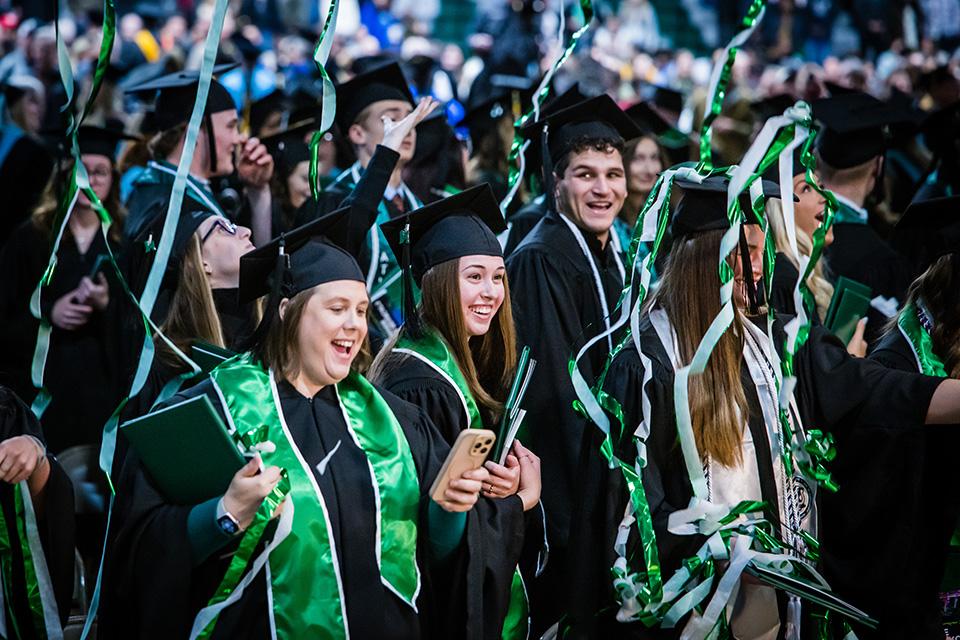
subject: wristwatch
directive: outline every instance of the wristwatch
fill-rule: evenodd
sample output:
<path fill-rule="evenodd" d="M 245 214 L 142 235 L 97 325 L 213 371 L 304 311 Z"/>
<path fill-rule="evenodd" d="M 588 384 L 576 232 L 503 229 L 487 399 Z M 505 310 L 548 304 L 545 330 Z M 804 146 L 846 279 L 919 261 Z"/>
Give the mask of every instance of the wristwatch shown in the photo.
<path fill-rule="evenodd" d="M 239 534 L 241 530 L 239 522 L 234 515 L 225 509 L 222 497 L 217 504 L 216 517 L 217 524 L 223 533 L 232 536 Z"/>

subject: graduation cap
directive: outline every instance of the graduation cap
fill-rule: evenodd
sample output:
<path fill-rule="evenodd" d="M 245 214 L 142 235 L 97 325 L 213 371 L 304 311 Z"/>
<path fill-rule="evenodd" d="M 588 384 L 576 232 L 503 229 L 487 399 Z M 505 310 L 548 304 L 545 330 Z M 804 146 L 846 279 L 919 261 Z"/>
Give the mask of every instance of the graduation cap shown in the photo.
<path fill-rule="evenodd" d="M 730 225 L 727 210 L 727 192 L 730 181 L 728 177 L 719 175 L 704 179 L 702 183 L 678 179 L 673 183 L 682 190 L 682 194 L 673 216 L 672 229 L 674 237 L 681 238 L 710 231 L 728 229 Z M 759 224 L 753 213 L 748 189 L 739 195 L 740 206 L 745 215 L 744 224 Z M 780 198 L 780 185 L 776 182 L 764 179 L 762 183 L 763 195 L 767 198 Z"/>
<path fill-rule="evenodd" d="M 359 75 L 337 88 L 337 120 L 344 133 L 355 122 L 364 109 L 376 102 L 386 100 L 397 100 L 407 102 L 413 105 L 414 99 L 400 65 L 394 62 L 373 69 Z"/>
<path fill-rule="evenodd" d="M 189 121 L 196 97 L 199 80 L 199 70 L 169 73 L 125 88 L 127 93 L 145 96 L 151 94 L 156 94 L 155 109 L 160 130 L 166 130 Z M 236 109 L 236 104 L 227 89 L 216 80 L 212 78 L 205 109 L 205 115 Z M 235 69 L 238 65 L 233 63 L 215 65 L 213 75 L 218 75 Z"/>
<path fill-rule="evenodd" d="M 960 101 L 952 105 L 938 110 L 926 116 L 920 126 L 920 130 L 924 137 L 924 142 L 927 147 L 936 154 L 941 155 L 952 151 L 957 140 L 960 136 Z"/>
<path fill-rule="evenodd" d="M 497 94 L 469 109 L 457 125 L 468 129 L 471 140 L 476 145 L 480 139 L 496 128 L 496 123 L 506 116 L 512 116 L 512 101 L 509 93 L 497 93 Z"/>
<path fill-rule="evenodd" d="M 240 257 L 240 274 L 239 297 L 241 303 L 252 301 L 276 289 L 281 298 L 290 298 L 303 291 L 324 283 L 341 280 L 366 281 L 355 259 L 341 247 L 347 242 L 349 230 L 349 207 L 344 207 L 278 236 L 266 244 Z"/>
<path fill-rule="evenodd" d="M 824 85 L 829 91 L 831 97 L 834 97 L 842 95 L 849 95 L 861 93 L 859 90 L 831 81 L 824 81 Z"/>
<path fill-rule="evenodd" d="M 286 95 L 282 89 L 275 89 L 264 96 L 250 103 L 248 120 L 251 132 L 258 133 L 272 113 L 285 111 L 286 105 Z"/>
<path fill-rule="evenodd" d="M 960 252 L 960 196 L 951 196 L 932 199 L 911 203 L 894 227 L 893 242 L 895 248 L 910 259 L 918 275 L 944 255 Z"/>
<path fill-rule="evenodd" d="M 496 236 L 507 228 L 497 200 L 489 184 L 485 183 L 420 208 L 414 211 L 381 224 L 380 228 L 404 270 L 404 316 L 408 330 L 418 331 L 418 323 L 414 309 L 412 284 L 421 285 L 424 274 L 432 267 L 448 261 L 471 255 L 502 256 L 502 248 Z"/>
<path fill-rule="evenodd" d="M 730 224 L 727 212 L 727 191 L 730 181 L 728 177 L 719 175 L 704 179 L 702 183 L 684 180 L 676 180 L 674 185 L 682 189 L 682 195 L 673 217 L 672 230 L 674 237 L 678 240 L 691 237 L 701 233 L 729 229 Z M 740 257 L 751 315 L 756 314 L 760 306 L 759 295 L 754 282 L 748 247 L 744 230 L 741 225 L 739 242 L 740 248 Z M 745 215 L 743 225 L 751 225 L 760 223 L 753 213 L 748 189 L 740 194 L 739 201 L 741 209 Z M 768 198 L 780 198 L 780 189 L 777 183 L 762 179 L 762 194 Z"/>
<path fill-rule="evenodd" d="M 92 154 L 104 156 L 110 159 L 111 163 L 115 162 L 118 146 L 121 141 L 131 140 L 140 140 L 136 136 L 125 134 L 121 128 L 112 128 L 84 125 L 78 129 L 78 141 L 80 154 Z"/>
<path fill-rule="evenodd" d="M 286 177 L 301 162 L 310 160 L 310 151 L 309 146 L 305 141 L 306 134 L 316 128 L 316 120 L 308 119 L 294 124 L 282 131 L 260 139 L 273 158 L 279 171 Z"/>
<path fill-rule="evenodd" d="M 817 149 L 822 159 L 830 166 L 839 169 L 855 167 L 883 154 L 888 146 L 891 135 L 890 126 L 909 122 L 911 116 L 897 105 L 883 102 L 865 93 L 852 93 L 818 100 L 813 103 L 814 116 L 826 126 L 817 141 Z"/>
<path fill-rule="evenodd" d="M 657 107 L 665 111 L 672 113 L 679 113 L 683 111 L 685 98 L 684 94 L 680 91 L 666 86 L 649 83 L 645 83 L 645 86 L 641 93 L 651 102 Z"/>
<path fill-rule="evenodd" d="M 685 153 L 690 143 L 690 137 L 673 126 L 646 102 L 638 102 L 624 111 L 641 130 L 649 132 L 657 138 L 658 143 L 667 148 L 674 151 L 681 150 Z"/>
<path fill-rule="evenodd" d="M 625 114 L 608 95 L 604 94 L 547 115 L 535 122 L 527 125 L 521 129 L 521 135 L 528 138 L 541 137 L 546 129 L 548 135 L 546 146 L 551 164 L 554 164 L 568 152 L 572 143 L 582 139 L 609 139 L 625 141 L 641 135 L 641 131 L 630 117 Z"/>
<path fill-rule="evenodd" d="M 788 109 L 794 106 L 797 100 L 794 96 L 786 93 L 780 93 L 751 102 L 750 108 L 758 120 L 762 122 L 772 117 L 780 116 Z"/>
<path fill-rule="evenodd" d="M 27 74 L 14 74 L 3 81 L 0 85 L 0 90 L 6 98 L 9 104 L 15 103 L 29 91 L 33 91 L 41 95 L 45 94 L 44 86 L 41 81 L 34 76 Z"/>
<path fill-rule="evenodd" d="M 153 125 L 161 132 L 189 122 L 196 98 L 199 81 L 199 70 L 174 72 L 126 88 L 126 93 L 145 96 L 151 94 L 155 96 Z M 213 172 L 218 165 L 216 154 L 216 141 L 211 119 L 212 114 L 230 110 L 236 110 L 236 104 L 227 89 L 215 79 L 211 79 L 204 113 L 209 147 L 208 151 L 209 165 Z M 238 65 L 234 63 L 214 65 L 213 74 L 217 75 L 235 69 Z"/>

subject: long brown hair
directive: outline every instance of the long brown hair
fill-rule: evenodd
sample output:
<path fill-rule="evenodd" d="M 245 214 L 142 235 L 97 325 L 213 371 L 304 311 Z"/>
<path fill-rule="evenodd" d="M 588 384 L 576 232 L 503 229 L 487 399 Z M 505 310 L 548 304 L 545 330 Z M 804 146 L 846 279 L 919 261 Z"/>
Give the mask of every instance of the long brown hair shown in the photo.
<path fill-rule="evenodd" d="M 721 337 L 710 356 L 703 373 L 689 379 L 689 393 L 692 424 L 697 448 L 702 459 L 709 457 L 728 468 L 741 462 L 741 442 L 745 421 L 749 411 L 741 378 L 744 328 L 739 314 L 735 314 L 732 325 Z M 716 230 L 679 240 L 673 246 L 653 304 L 659 304 L 666 312 L 677 335 L 681 361 L 685 365 L 690 363 L 701 340 L 720 309 L 718 264 L 717 259 L 724 230 Z"/>
<path fill-rule="evenodd" d="M 226 347 L 220 320 L 215 305 L 209 281 L 203 268 L 199 237 L 194 233 L 190 239 L 180 268 L 177 282 L 166 318 L 161 327 L 164 334 L 182 351 L 186 352 L 193 341 L 199 340 L 221 347 Z M 156 338 L 157 357 L 165 364 L 177 370 L 183 370 L 185 365 L 173 351 L 160 338 Z"/>
<path fill-rule="evenodd" d="M 945 370 L 951 378 L 960 378 L 960 254 L 951 253 L 941 257 L 913 282 L 908 291 L 907 302 L 916 304 L 920 299 L 932 316 L 933 329 L 931 333 L 934 352 L 943 362 Z M 895 317 L 887 327 L 887 331 L 897 330 Z"/>
<path fill-rule="evenodd" d="M 61 163 L 53 172 L 32 214 L 31 219 L 34 227 L 52 239 L 52 235 L 57 231 L 53 229 L 54 221 L 58 212 L 62 193 L 71 176 L 73 168 L 73 160 Z M 111 240 L 119 243 L 121 239 L 121 233 L 126 214 L 126 210 L 120 202 L 120 177 L 115 164 L 111 163 L 112 177 L 111 189 L 102 203 L 113 220 L 108 235 Z"/>
<path fill-rule="evenodd" d="M 457 364 L 467 383 L 471 394 L 479 406 L 496 419 L 502 411 L 517 363 L 516 337 L 508 283 L 504 274 L 504 300 L 487 333 L 482 336 L 469 336 L 461 307 L 459 258 L 434 266 L 424 274 L 421 289 L 422 294 L 418 312 L 422 321 L 437 330 L 448 344 Z M 372 365 L 369 377 L 376 379 L 382 374 L 385 362 L 396 343 L 396 337 L 385 346 Z"/>

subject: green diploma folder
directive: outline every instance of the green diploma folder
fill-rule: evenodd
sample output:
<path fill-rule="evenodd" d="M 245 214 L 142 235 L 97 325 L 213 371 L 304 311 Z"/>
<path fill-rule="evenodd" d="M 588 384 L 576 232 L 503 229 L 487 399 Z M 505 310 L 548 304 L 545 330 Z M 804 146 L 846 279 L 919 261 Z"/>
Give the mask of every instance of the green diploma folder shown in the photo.
<path fill-rule="evenodd" d="M 196 341 L 191 344 L 190 357 L 197 365 L 201 367 L 203 373 L 208 374 L 220 364 L 237 354 L 227 349 L 201 341 Z"/>
<path fill-rule="evenodd" d="M 223 421 L 207 396 L 201 395 L 124 423 L 121 430 L 139 456 L 145 469 L 164 498 L 175 504 L 190 505 L 198 504 L 224 493 L 235 474 L 246 462 L 241 450 L 228 433 Z"/>
<path fill-rule="evenodd" d="M 845 344 L 849 343 L 855 333 L 858 322 L 867 315 L 872 297 L 871 289 L 865 285 L 844 277 L 840 277 L 837 282 L 824 325 Z"/>

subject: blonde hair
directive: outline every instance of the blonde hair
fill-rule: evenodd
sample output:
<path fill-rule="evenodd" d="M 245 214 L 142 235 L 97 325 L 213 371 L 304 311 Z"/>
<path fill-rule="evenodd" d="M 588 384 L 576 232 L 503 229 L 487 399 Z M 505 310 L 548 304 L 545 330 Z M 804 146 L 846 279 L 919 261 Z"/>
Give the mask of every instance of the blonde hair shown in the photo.
<path fill-rule="evenodd" d="M 73 160 L 63 163 L 53 171 L 41 195 L 38 203 L 31 215 L 31 220 L 34 227 L 46 235 L 51 237 L 55 232 L 53 227 L 60 205 L 60 200 L 64 187 L 69 181 L 73 168 Z M 112 182 L 111 189 L 102 203 L 113 220 L 108 235 L 110 239 L 117 243 L 121 242 L 121 233 L 126 214 L 126 210 L 120 202 L 120 176 L 115 165 L 111 162 Z"/>
<path fill-rule="evenodd" d="M 742 459 L 741 445 L 744 427 L 749 411 L 741 377 L 744 326 L 738 312 L 731 325 L 718 341 L 702 373 L 689 379 L 688 388 L 691 417 L 696 446 L 702 460 L 710 458 L 727 467 L 736 466 Z M 658 291 L 649 304 L 659 304 L 666 312 L 676 333 L 681 361 L 685 365 L 690 363 L 705 333 L 720 310 L 717 259 L 724 230 L 716 230 L 677 240 L 672 249 Z"/>
<path fill-rule="evenodd" d="M 766 210 L 771 229 L 773 233 L 777 252 L 784 254 L 791 263 L 799 270 L 800 266 L 790 247 L 781 202 L 775 198 L 767 201 Z M 817 262 L 807 281 L 807 284 L 815 302 L 817 312 L 821 320 L 825 319 L 834 293 L 834 286 L 824 275 L 822 256 Z M 798 249 L 801 254 L 809 257 L 812 252 L 813 242 L 810 236 L 795 225 Z"/>

